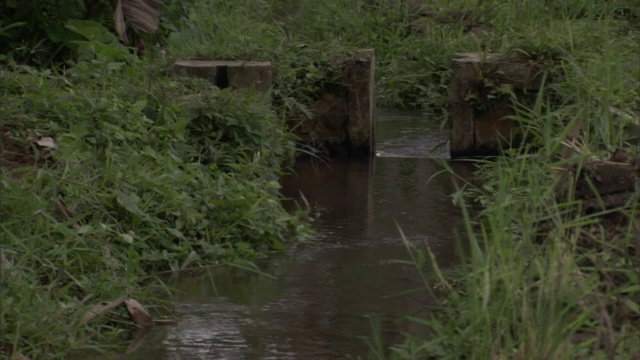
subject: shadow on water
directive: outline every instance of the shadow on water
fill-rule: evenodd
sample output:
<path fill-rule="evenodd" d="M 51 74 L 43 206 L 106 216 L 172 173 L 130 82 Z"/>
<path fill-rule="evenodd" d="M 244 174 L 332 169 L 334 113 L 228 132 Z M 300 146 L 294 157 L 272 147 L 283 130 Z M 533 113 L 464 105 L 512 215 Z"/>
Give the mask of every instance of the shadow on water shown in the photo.
<path fill-rule="evenodd" d="M 425 332 L 416 325 L 400 319 L 404 316 L 427 311 L 430 300 L 425 291 L 405 292 L 421 285 L 415 267 L 393 260 L 408 260 L 408 254 L 397 229 L 396 222 L 409 240 L 423 248 L 428 244 L 443 271 L 453 271 L 458 261 L 455 253 L 456 239 L 461 231 L 461 214 L 452 204 L 449 195 L 455 190 L 449 173 L 430 178 L 442 169 L 436 159 L 401 157 L 403 149 L 412 149 L 415 157 L 415 149 L 393 137 L 384 139 L 392 131 L 400 133 L 409 125 L 420 129 L 424 119 L 416 115 L 392 114 L 379 120 L 378 131 L 387 131 L 377 145 L 393 157 L 355 158 L 334 158 L 328 164 L 311 159 L 300 159 L 295 166 L 295 173 L 282 179 L 285 206 L 293 208 L 300 203 L 302 194 L 316 216 L 314 226 L 318 233 L 311 241 L 294 247 L 259 264 L 261 270 L 273 276 L 269 277 L 233 268 L 216 269 L 197 277 L 184 276 L 171 284 L 178 290 L 175 297 L 178 325 L 153 329 L 141 349 L 126 358 L 135 359 L 319 359 L 367 357 L 368 349 L 363 337 L 372 336 L 372 324 L 380 323 L 382 340 L 386 345 L 403 341 L 402 332 Z M 443 141 L 441 134 L 429 141 L 432 145 Z M 416 141 L 411 133 L 407 133 L 408 142 Z"/>

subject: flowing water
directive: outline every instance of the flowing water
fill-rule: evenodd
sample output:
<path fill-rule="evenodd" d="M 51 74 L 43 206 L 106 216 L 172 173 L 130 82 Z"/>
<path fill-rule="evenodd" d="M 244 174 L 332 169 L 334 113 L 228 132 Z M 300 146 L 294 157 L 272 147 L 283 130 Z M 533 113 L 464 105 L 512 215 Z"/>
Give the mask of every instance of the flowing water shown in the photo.
<path fill-rule="evenodd" d="M 423 249 L 428 245 L 443 271 L 454 271 L 456 266 L 456 237 L 460 234 L 461 215 L 453 206 L 449 197 L 453 190 L 452 177 L 446 173 L 431 177 L 441 170 L 437 160 L 426 156 L 445 157 L 448 151 L 445 141 L 449 135 L 420 114 L 400 112 L 381 113 L 377 122 L 377 156 L 372 158 L 335 158 L 328 163 L 312 159 L 300 160 L 295 164 L 295 174 L 282 179 L 283 195 L 289 199 L 285 205 L 292 208 L 306 201 L 311 207 L 317 236 L 259 264 L 261 271 L 270 276 L 231 267 L 216 269 L 200 276 L 182 276 L 169 284 L 179 290 L 175 293 L 177 325 L 154 328 L 139 349 L 125 357 L 131 359 L 300 359 L 367 358 L 368 341 L 377 336 L 384 345 L 402 342 L 404 332 L 420 333 L 425 330 L 401 317 L 413 314 L 428 316 L 431 300 L 425 290 L 407 292 L 421 286 L 420 277 L 414 265 L 406 263 L 410 256 L 398 230 L 400 226 L 407 240 Z"/>

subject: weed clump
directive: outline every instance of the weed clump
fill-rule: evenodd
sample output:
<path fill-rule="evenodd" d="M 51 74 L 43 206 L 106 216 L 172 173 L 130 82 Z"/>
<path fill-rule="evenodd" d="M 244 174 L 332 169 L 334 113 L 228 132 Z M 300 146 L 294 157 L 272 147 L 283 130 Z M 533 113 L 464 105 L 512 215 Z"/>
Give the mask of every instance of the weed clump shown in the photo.
<path fill-rule="evenodd" d="M 55 356 L 80 345 L 76 342 L 97 331 L 119 328 L 104 322 L 95 325 L 77 326 L 81 314 L 95 303 L 123 296 L 153 301 L 156 297 L 143 280 L 155 270 L 178 270 L 240 258 L 253 259 L 271 250 L 281 250 L 286 242 L 295 237 L 295 226 L 301 226 L 297 217 L 284 211 L 279 200 L 280 165 L 295 153 L 295 146 L 284 125 L 256 94 L 240 95 L 218 89 L 206 83 L 163 76 L 142 61 L 115 69 L 87 63 L 79 64 L 65 74 L 25 67 L 1 69 L 2 167 L 0 212 L 2 271 L 1 345 L 30 356 Z M 29 138 L 33 133 L 52 138 L 53 146 L 43 147 Z"/>

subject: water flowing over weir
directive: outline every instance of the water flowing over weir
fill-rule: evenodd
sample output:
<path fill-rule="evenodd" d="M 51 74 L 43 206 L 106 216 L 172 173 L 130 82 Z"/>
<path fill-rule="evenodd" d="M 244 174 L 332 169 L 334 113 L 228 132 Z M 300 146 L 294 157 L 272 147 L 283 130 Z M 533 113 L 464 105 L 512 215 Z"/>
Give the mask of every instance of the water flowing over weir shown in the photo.
<path fill-rule="evenodd" d="M 282 179 L 283 195 L 291 199 L 286 205 L 293 207 L 304 196 L 317 218 L 313 224 L 319 234 L 307 243 L 295 246 L 258 264 L 270 277 L 235 268 L 225 267 L 197 277 L 182 276 L 170 285 L 178 290 L 175 296 L 178 325 L 157 327 L 146 338 L 140 349 L 125 358 L 131 359 L 321 359 L 366 357 L 368 349 L 365 339 L 377 331 L 385 345 L 403 342 L 403 332 L 420 332 L 425 330 L 400 317 L 411 314 L 424 314 L 431 301 L 425 291 L 405 292 L 421 286 L 415 267 L 395 260 L 408 260 L 409 256 L 398 230 L 398 224 L 408 239 L 422 248 L 429 245 L 443 271 L 450 271 L 456 267 L 456 238 L 461 232 L 461 215 L 448 197 L 453 190 L 452 177 L 446 173 L 429 179 L 441 169 L 437 161 L 426 157 L 446 157 L 448 133 L 438 129 L 436 124 L 415 113 L 378 111 L 377 157 L 335 158 L 328 163 L 306 158 L 295 164 L 295 173 Z"/>

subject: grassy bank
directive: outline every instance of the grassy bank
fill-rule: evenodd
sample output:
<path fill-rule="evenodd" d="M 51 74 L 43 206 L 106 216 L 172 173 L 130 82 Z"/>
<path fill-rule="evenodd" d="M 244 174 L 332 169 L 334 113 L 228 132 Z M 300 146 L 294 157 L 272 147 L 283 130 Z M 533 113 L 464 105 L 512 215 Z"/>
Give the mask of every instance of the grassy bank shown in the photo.
<path fill-rule="evenodd" d="M 578 181 L 558 174 L 572 165 L 578 174 L 591 161 L 613 159 L 614 149 L 624 149 L 632 155 L 616 161 L 638 167 L 637 123 L 640 112 L 640 46 L 639 8 L 632 2 L 596 2 L 576 1 L 549 6 L 539 2 L 495 2 L 469 9 L 471 15 L 491 31 L 476 40 L 480 48 L 522 57 L 552 59 L 556 64 L 554 71 L 563 75 L 540 93 L 534 104 L 519 104 L 517 118 L 524 127 L 531 142 L 526 148 L 506 152 L 500 159 L 478 162 L 477 176 L 481 186 L 467 185 L 453 196 L 459 206 L 479 204 L 483 210 L 477 215 L 467 215 L 468 232 L 472 250 L 465 259 L 466 267 L 454 278 L 440 278 L 434 283 L 443 299 L 435 318 L 411 320 L 428 324 L 434 331 L 431 339 L 409 339 L 406 344 L 391 350 L 391 358 L 479 359 L 636 359 L 640 354 L 640 214 L 638 184 L 618 194 L 621 200 L 613 204 L 593 186 L 588 197 L 578 195 L 575 187 Z"/>
<path fill-rule="evenodd" d="M 50 61 L 40 65 L 18 52 L 8 53 L 0 70 L 0 138 L 1 142 L 0 233 L 2 275 L 0 281 L 0 352 L 3 359 L 21 354 L 30 358 L 62 358 L 71 350 L 101 347 L 128 339 L 131 326 L 126 309 L 119 308 L 90 322 L 83 320 L 93 305 L 123 297 L 140 300 L 155 318 L 167 316 L 170 299 L 153 277 L 155 271 L 181 270 L 262 256 L 269 251 L 282 249 L 306 228 L 296 215 L 288 214 L 281 208 L 278 182 L 282 164 L 291 160 L 296 148 L 280 116 L 273 112 L 262 94 L 222 91 L 203 81 L 173 78 L 166 63 L 152 54 L 139 58 L 130 54 L 107 29 L 94 22 L 74 22 L 86 42 L 62 44 L 61 49 L 71 53 L 57 64 L 56 47 L 49 49 Z M 46 58 L 45 48 L 33 53 Z"/>
<path fill-rule="evenodd" d="M 256 95 L 241 96 L 218 90 L 205 83 L 160 78 L 144 64 L 128 65 L 116 72 L 78 65 L 67 75 L 26 68 L 1 71 L 3 162 L 2 199 L 0 206 L 2 237 L 2 344 L 8 344 L 31 356 L 52 356 L 81 344 L 76 343 L 84 334 L 98 332 L 100 326 L 117 327 L 109 322 L 95 325 L 77 326 L 82 314 L 93 304 L 123 296 L 150 301 L 150 289 L 141 285 L 156 270 L 178 270 L 242 258 L 251 259 L 273 249 L 280 249 L 295 236 L 297 217 L 286 213 L 279 204 L 278 181 L 281 162 L 290 158 L 294 149 L 283 125 Z M 54 139 L 55 148 L 51 149 L 23 140 L 38 134 Z"/>

